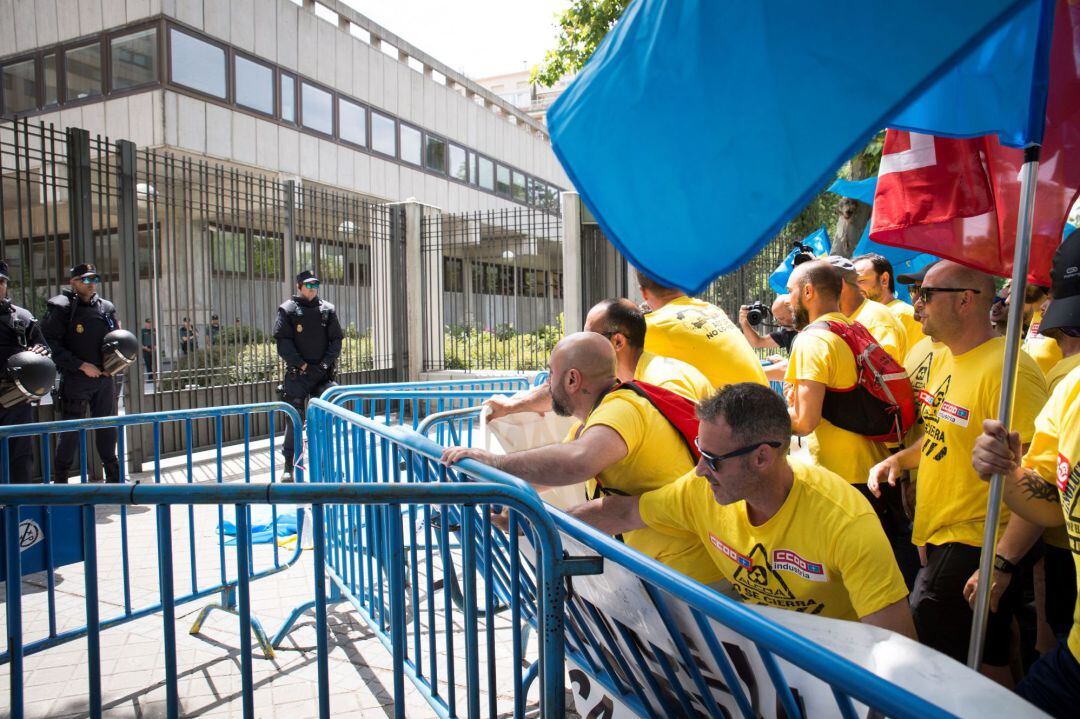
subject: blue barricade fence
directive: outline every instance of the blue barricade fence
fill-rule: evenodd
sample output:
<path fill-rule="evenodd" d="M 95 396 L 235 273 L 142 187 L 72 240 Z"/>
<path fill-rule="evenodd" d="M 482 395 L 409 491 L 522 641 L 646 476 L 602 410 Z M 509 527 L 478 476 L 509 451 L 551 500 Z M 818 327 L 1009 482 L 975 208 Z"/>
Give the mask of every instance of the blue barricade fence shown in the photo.
<path fill-rule="evenodd" d="M 436 483 L 337 486 L 289 484 L 175 485 L 144 485 L 109 486 L 88 484 L 72 486 L 11 485 L 0 487 L 0 500 L 5 518 L 5 564 L 9 576 L 21 575 L 17 530 L 23 510 L 36 506 L 51 508 L 72 505 L 84 507 L 154 505 L 157 517 L 158 592 L 162 618 L 162 642 L 165 653 L 164 681 L 169 719 L 179 716 L 180 701 L 175 624 L 178 589 L 174 583 L 172 518 L 174 505 L 233 505 L 239 532 L 234 558 L 240 570 L 237 583 L 243 717 L 255 717 L 250 576 L 248 568 L 251 546 L 246 527 L 250 505 L 312 504 L 314 561 L 313 606 L 315 611 L 318 715 L 324 719 L 330 716 L 326 577 L 328 570 L 335 589 L 341 589 L 338 540 L 336 519 L 346 512 L 358 510 L 382 517 L 385 556 L 401 558 L 404 552 L 398 506 L 407 506 L 429 512 L 432 505 L 471 514 L 493 505 L 508 507 L 528 525 L 539 549 L 538 584 L 542 589 L 536 601 L 548 630 L 541 648 L 544 669 L 542 678 L 554 698 L 542 707 L 545 719 L 563 718 L 562 691 L 563 666 L 561 582 L 569 563 L 563 559 L 558 534 L 534 491 L 504 483 L 436 484 Z M 413 571 L 411 588 L 401 561 L 380 567 L 378 596 L 387 613 L 377 615 L 392 651 L 395 677 L 393 691 L 395 716 L 404 717 L 404 677 L 414 656 L 406 640 L 406 626 L 411 618 L 416 631 L 417 577 Z M 8 582 L 6 596 L 10 673 L 9 713 L 15 719 L 22 719 L 24 706 L 24 658 L 27 652 L 22 633 L 23 599 L 19 582 Z M 89 623 L 87 650 L 89 716 L 102 716 L 101 633 L 107 623 L 95 621 Z M 479 698 L 472 690 L 479 686 L 475 632 L 466 644 L 469 716 L 478 716 Z M 97 568 L 87 564 L 87 614 L 96 610 Z M 400 451 L 430 454 L 433 447 L 418 438 L 402 438 Z M 406 615 L 406 600 L 413 599 L 412 617 Z M 448 664 L 450 687 L 454 687 L 453 663 Z M 435 596 L 428 577 L 428 595 Z M 89 524 L 92 538 L 95 524 Z"/>
<path fill-rule="evenodd" d="M 9 515 L 3 516 L 1 541 L 9 543 L 5 551 L 12 551 L 10 536 L 16 536 L 21 575 L 44 572 L 45 592 L 31 599 L 47 612 L 48 625 L 39 636 L 22 636 L 21 651 L 30 654 L 164 610 L 159 600 L 145 600 L 146 590 L 132 582 L 133 566 L 148 556 L 131 536 L 132 522 L 127 506 L 118 507 L 119 536 L 110 535 L 108 543 L 98 543 L 95 508 L 88 506 L 30 506 L 24 503 L 16 527 L 8 527 Z M 199 482 L 225 487 L 225 481 L 251 483 L 253 474 L 250 423 L 253 415 L 266 414 L 272 435 L 279 416 L 291 418 L 298 443 L 301 433 L 297 410 L 284 402 L 255 404 L 0 427 L 0 486 L 8 485 L 8 445 L 13 437 L 37 437 L 47 477 L 51 461 L 50 438 L 65 432 L 79 433 L 80 486 L 86 485 L 88 477 L 88 436 L 93 430 L 105 427 L 118 428 L 118 456 L 124 457 L 124 429 L 147 429 L 152 433 L 154 449 L 150 475 L 141 481 L 162 484 L 167 474 L 159 451 L 162 426 L 173 423 L 182 425 L 187 451 L 173 481 L 188 489 L 197 488 Z M 288 553 L 271 541 L 272 550 L 254 557 L 249 545 L 244 570 L 229 561 L 232 541 L 221 530 L 226 523 L 224 510 L 220 507 L 215 518 L 197 517 L 193 506 L 188 506 L 183 519 L 184 540 L 169 560 L 187 579 L 173 603 L 184 604 L 219 594 L 218 600 L 203 607 L 190 630 L 196 634 L 208 614 L 216 609 L 236 613 L 236 590 L 241 579 L 248 581 L 273 575 L 295 564 L 301 553 L 300 542 Z M 57 568 L 83 562 L 87 597 L 95 597 L 92 613 L 88 602 L 85 622 L 75 622 L 70 612 L 62 612 L 57 597 Z M 212 424 L 217 441 L 212 470 L 197 479 L 191 439 L 199 422 Z M 226 417 L 239 417 L 243 427 L 242 455 L 238 455 L 239 473 L 227 477 L 223 425 Z M 120 583 L 109 587 L 98 587 L 95 580 L 99 566 L 121 567 Z M 217 549 L 215 563 L 199 565 L 196 544 L 213 541 Z M 255 635 L 265 655 L 274 656 L 269 638 L 257 619 L 252 619 Z M 271 450 L 266 471 L 272 484 L 280 478 L 276 455 Z M 100 616 L 96 600 L 118 608 L 114 614 Z M 11 661 L 11 646 L 0 651 L 0 663 Z M 304 526 L 302 510 L 296 516 L 298 537 Z M 269 523 L 275 527 L 279 521 L 274 506 Z M 19 582 L 7 582 L 9 591 L 19 588 Z M 121 478 L 127 480 L 125 464 L 121 461 Z M 2 578 L 12 577 L 5 563 Z M 23 487 L 30 491 L 31 485 L 10 485 L 12 489 Z M 301 471 L 295 479 L 304 480 Z"/>
<path fill-rule="evenodd" d="M 643 594 L 653 621 L 647 623 L 654 636 L 642 636 L 608 611 L 595 593 L 573 591 L 566 603 L 566 651 L 576 668 L 571 674 L 572 682 L 593 682 L 639 716 L 807 716 L 807 697 L 792 688 L 781 662 L 797 673 L 825 682 L 831 689 L 832 708 L 824 715 L 857 716 L 855 701 L 891 717 L 952 717 L 939 706 L 773 621 L 757 611 L 705 587 L 552 508 L 551 516 L 573 552 L 600 556 L 608 567 L 628 581 L 626 588 Z M 404 524 L 417 535 L 416 552 L 432 546 L 442 553 L 455 546 L 449 534 L 459 534 L 458 547 L 474 546 L 481 552 L 485 591 L 484 621 L 497 612 L 509 610 L 512 623 L 536 624 L 538 612 L 527 601 L 532 597 L 528 543 L 520 542 L 512 523 L 507 534 L 492 525 L 487 517 L 447 512 L 438 517 L 409 515 Z M 395 429 L 358 421 L 345 433 L 327 419 L 332 411 L 321 402 L 308 429 L 324 437 L 325 451 L 336 457 L 351 457 L 351 464 L 333 464 L 320 470 L 322 481 L 393 483 L 471 481 L 478 472 L 472 461 L 447 470 L 384 452 L 381 437 L 394 435 Z M 417 426 L 421 433 L 437 436 L 447 445 L 470 443 L 480 407 L 465 407 L 431 415 Z M 444 570 L 462 612 L 470 612 L 469 583 L 452 575 L 464 562 L 458 562 Z M 758 654 L 750 656 L 724 639 L 723 630 L 741 636 Z M 535 664 L 514 686 L 524 697 L 536 670 Z M 484 479 L 519 485 L 520 480 L 490 469 Z M 447 405 L 464 396 L 472 401 L 478 392 L 445 391 Z M 435 403 L 438 392 L 421 390 L 411 397 Z M 516 632 L 515 641 L 528 635 L 524 629 Z M 366 551 L 377 556 L 379 548 L 368 546 Z M 820 697 L 814 713 L 822 712 Z"/>
<path fill-rule="evenodd" d="M 491 525 L 489 505 L 474 507 L 404 507 L 399 516 L 343 505 L 326 507 L 328 571 L 336 591 L 346 598 L 401 662 L 400 667 L 441 716 L 457 716 L 464 706 L 466 716 L 495 715 L 499 682 L 511 681 L 514 699 L 514 716 L 524 716 L 529 677 L 524 669 L 523 619 L 537 628 L 540 646 L 532 674 L 540 677 L 540 706 L 542 717 L 564 717 L 563 580 L 572 575 L 598 572 L 597 560 L 564 557 L 549 515 L 531 519 L 510 511 L 511 534 L 505 536 Z M 308 409 L 309 476 L 318 481 L 346 485 L 406 486 L 441 483 L 447 471 L 438 463 L 442 447 L 416 433 L 368 418 L 323 400 L 312 400 Z M 484 465 L 469 462 L 458 470 L 474 481 L 493 481 L 529 497 L 542 506 L 534 490 L 519 480 Z M 393 598 L 384 596 L 382 577 L 408 574 L 410 621 L 396 620 Z M 500 661 L 496 650 L 496 605 L 510 608 L 512 662 Z M 536 549 L 535 562 L 520 562 L 516 527 L 525 527 Z M 464 638 L 455 638 L 454 608 L 462 609 Z M 458 606 L 451 596 L 450 577 L 460 582 L 462 596 Z M 488 707 L 480 708 L 481 693 L 487 695 Z M 464 657 L 464 689 L 460 678 L 462 653 Z M 293 617 L 307 610 L 308 605 L 299 606 Z M 497 555 L 510 558 L 501 564 Z M 288 621 L 278 636 L 289 630 Z"/>

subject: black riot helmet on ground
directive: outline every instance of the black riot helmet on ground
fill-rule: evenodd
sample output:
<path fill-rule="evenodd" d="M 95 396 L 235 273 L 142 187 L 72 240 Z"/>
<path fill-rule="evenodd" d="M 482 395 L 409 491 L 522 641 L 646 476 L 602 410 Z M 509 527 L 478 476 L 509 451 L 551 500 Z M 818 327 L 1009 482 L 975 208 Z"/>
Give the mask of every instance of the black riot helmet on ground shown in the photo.
<path fill-rule="evenodd" d="M 50 358 L 44 355 L 29 351 L 22 351 L 13 355 L 7 360 L 6 367 L 0 380 L 0 406 L 8 408 L 30 401 L 37 401 L 52 390 L 57 376 L 56 366 Z"/>
<path fill-rule="evenodd" d="M 109 332 L 104 338 L 102 344 L 103 370 L 110 375 L 115 375 L 124 371 L 135 361 L 140 346 L 138 341 L 132 333 L 126 330 L 120 329 Z"/>

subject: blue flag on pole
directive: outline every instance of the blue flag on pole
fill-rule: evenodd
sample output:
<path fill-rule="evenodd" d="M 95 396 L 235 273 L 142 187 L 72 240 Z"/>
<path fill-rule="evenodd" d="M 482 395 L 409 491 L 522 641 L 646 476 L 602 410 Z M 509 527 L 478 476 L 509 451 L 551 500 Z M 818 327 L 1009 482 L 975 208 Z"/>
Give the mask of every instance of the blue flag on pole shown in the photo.
<path fill-rule="evenodd" d="M 553 147 L 573 183 L 611 241 L 634 264 L 658 281 L 694 293 L 702 291 L 713 278 L 743 264 L 834 177 L 835 170 L 883 127 L 1000 27 L 1035 0 L 982 0 L 976 3 L 943 3 L 936 0 L 909 0 L 901 5 L 845 0 L 822 3 L 784 0 L 756 3 L 733 3 L 702 0 L 639 0 L 631 4 L 580 74 L 547 113 Z M 808 112 L 821 107 L 841 110 L 836 112 Z"/>
<path fill-rule="evenodd" d="M 769 287 L 778 294 L 787 294 L 787 282 L 794 268 L 794 258 L 799 249 L 794 247 L 784 260 L 769 277 Z M 831 249 L 831 244 L 825 225 L 802 240 L 802 244 L 811 248 L 818 257 L 828 256 Z"/>

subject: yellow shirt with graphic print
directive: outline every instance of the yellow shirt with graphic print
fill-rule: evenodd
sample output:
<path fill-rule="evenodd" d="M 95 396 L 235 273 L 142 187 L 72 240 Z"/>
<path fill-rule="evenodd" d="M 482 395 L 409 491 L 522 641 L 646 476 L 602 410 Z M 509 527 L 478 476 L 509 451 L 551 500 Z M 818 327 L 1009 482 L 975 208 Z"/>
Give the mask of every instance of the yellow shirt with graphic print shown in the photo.
<path fill-rule="evenodd" d="M 665 417 L 645 398 L 628 389 L 609 392 L 590 415 L 581 434 L 596 426 L 606 426 L 618 433 L 627 446 L 628 453 L 624 458 L 601 471 L 597 478 L 587 482 L 588 497 L 596 495 L 597 479 L 602 490 L 627 495 L 638 495 L 667 485 L 693 469 L 695 463 L 683 437 Z M 694 534 L 685 529 L 677 529 L 663 532 L 649 529 L 636 530 L 622 535 L 627 545 L 705 584 L 715 581 L 719 576 Z"/>
<path fill-rule="evenodd" d="M 906 331 L 901 323 L 885 305 L 865 298 L 862 303 L 850 316 L 851 321 L 860 323 L 865 327 L 883 349 L 902 365 L 908 348 Z"/>
<path fill-rule="evenodd" d="M 932 370 L 939 366 L 949 349 L 943 344 L 935 341 L 929 336 L 925 336 L 909 350 L 905 363 L 905 369 L 909 376 L 916 397 L 925 388 Z M 923 433 L 923 423 L 921 413 L 917 411 L 915 424 L 910 428 L 906 437 L 905 446 L 909 446 Z M 912 482 L 917 480 L 918 468 L 908 471 Z"/>
<path fill-rule="evenodd" d="M 647 326 L 644 348 L 647 352 L 685 362 L 700 370 L 714 388 L 741 382 L 753 382 L 768 385 L 760 360 L 738 328 L 721 309 L 707 302 L 684 295 L 645 315 Z"/>
<path fill-rule="evenodd" d="M 1046 405 L 1035 420 L 1035 430 L 1029 449 L 1022 462 L 1024 467 L 1034 470 L 1047 483 L 1056 485 L 1058 489 L 1068 537 L 1078 577 L 1080 579 L 1080 369 L 1075 368 L 1059 382 Z M 1074 658 L 1080 657 L 1080 595 L 1078 595 L 1073 625 L 1067 640 L 1068 647 Z"/>
<path fill-rule="evenodd" d="M 722 506 L 715 501 L 707 480 L 690 473 L 669 486 L 643 495 L 638 508 L 646 525 L 661 530 L 691 527 L 707 550 L 710 558 L 743 598 L 753 603 L 854 621 L 903 599 L 908 593 L 880 523 L 868 501 L 841 478 L 825 469 L 788 457 L 795 478 L 790 491 L 779 511 L 759 527 L 749 523 L 745 500 Z"/>
<path fill-rule="evenodd" d="M 797 386 L 800 381 L 820 382 L 830 389 L 851 389 L 857 382 L 855 358 L 847 344 L 829 329 L 810 326 L 799 333 L 792 346 L 785 381 Z M 814 432 L 807 436 L 809 452 L 815 463 L 839 475 L 851 484 L 865 484 L 873 466 L 887 457 L 887 450 L 882 444 L 850 431 L 836 426 L 823 417 Z M 817 321 L 823 322 L 831 320 L 850 324 L 851 320 L 838 311 L 821 316 Z"/>
<path fill-rule="evenodd" d="M 1048 391 L 1052 395 L 1057 386 L 1074 369 L 1080 366 L 1080 354 L 1076 354 L 1058 361 L 1046 376 Z M 1052 546 L 1062 549 L 1069 549 L 1070 545 L 1066 526 L 1046 528 L 1043 537 L 1044 542 Z M 1038 419 L 1035 427 L 1038 432 Z"/>
<path fill-rule="evenodd" d="M 668 357 L 664 357 L 647 352 L 643 352 L 635 368 L 634 379 L 664 388 L 697 402 L 707 399 L 713 392 L 713 388 L 704 374 L 690 364 Z"/>
<path fill-rule="evenodd" d="M 922 415 L 924 432 L 916 494 L 913 541 L 917 545 L 956 542 L 976 547 L 981 546 L 987 506 L 989 487 L 974 471 L 971 462 L 975 441 L 981 433 L 983 420 L 997 417 L 1006 338 L 995 337 L 960 355 L 945 353 L 940 364 L 933 368 L 925 387 L 917 394 L 917 406 Z M 1012 428 L 1019 432 L 1023 442 L 1029 442 L 1034 430 L 1034 420 L 1047 398 L 1043 376 L 1034 360 L 1020 352 Z M 1000 529 L 1007 523 L 1009 512 L 1003 506 Z"/>
<path fill-rule="evenodd" d="M 1057 341 L 1040 333 L 1040 327 L 1044 311 L 1040 309 L 1033 314 L 1032 321 L 1022 344 L 1021 349 L 1033 358 L 1045 375 L 1064 357 Z"/>
<path fill-rule="evenodd" d="M 922 329 L 921 323 L 914 318 L 914 306 L 894 297 L 886 306 L 903 327 L 906 334 L 906 346 L 909 354 L 916 344 L 926 337 Z"/>

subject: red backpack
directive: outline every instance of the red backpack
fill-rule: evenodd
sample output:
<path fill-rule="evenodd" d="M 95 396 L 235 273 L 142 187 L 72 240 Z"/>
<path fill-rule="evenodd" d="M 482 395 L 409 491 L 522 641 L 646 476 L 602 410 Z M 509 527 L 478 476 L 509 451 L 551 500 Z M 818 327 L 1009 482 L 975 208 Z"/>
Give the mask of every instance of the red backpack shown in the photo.
<path fill-rule="evenodd" d="M 857 377 L 856 384 L 847 389 L 827 389 L 822 408 L 822 417 L 836 426 L 876 441 L 901 443 L 907 431 L 915 423 L 916 411 L 914 391 L 906 370 L 882 348 L 864 326 L 856 322 L 849 324 L 833 320 L 812 323 L 810 327 L 825 328 L 842 338 L 855 357 Z"/>
<path fill-rule="evenodd" d="M 612 390 L 627 389 L 648 400 L 679 433 L 691 455 L 695 465 L 701 457 L 695 443 L 698 431 L 699 421 L 696 412 L 697 407 L 696 403 L 666 388 L 639 381 L 632 381 L 619 384 Z"/>

